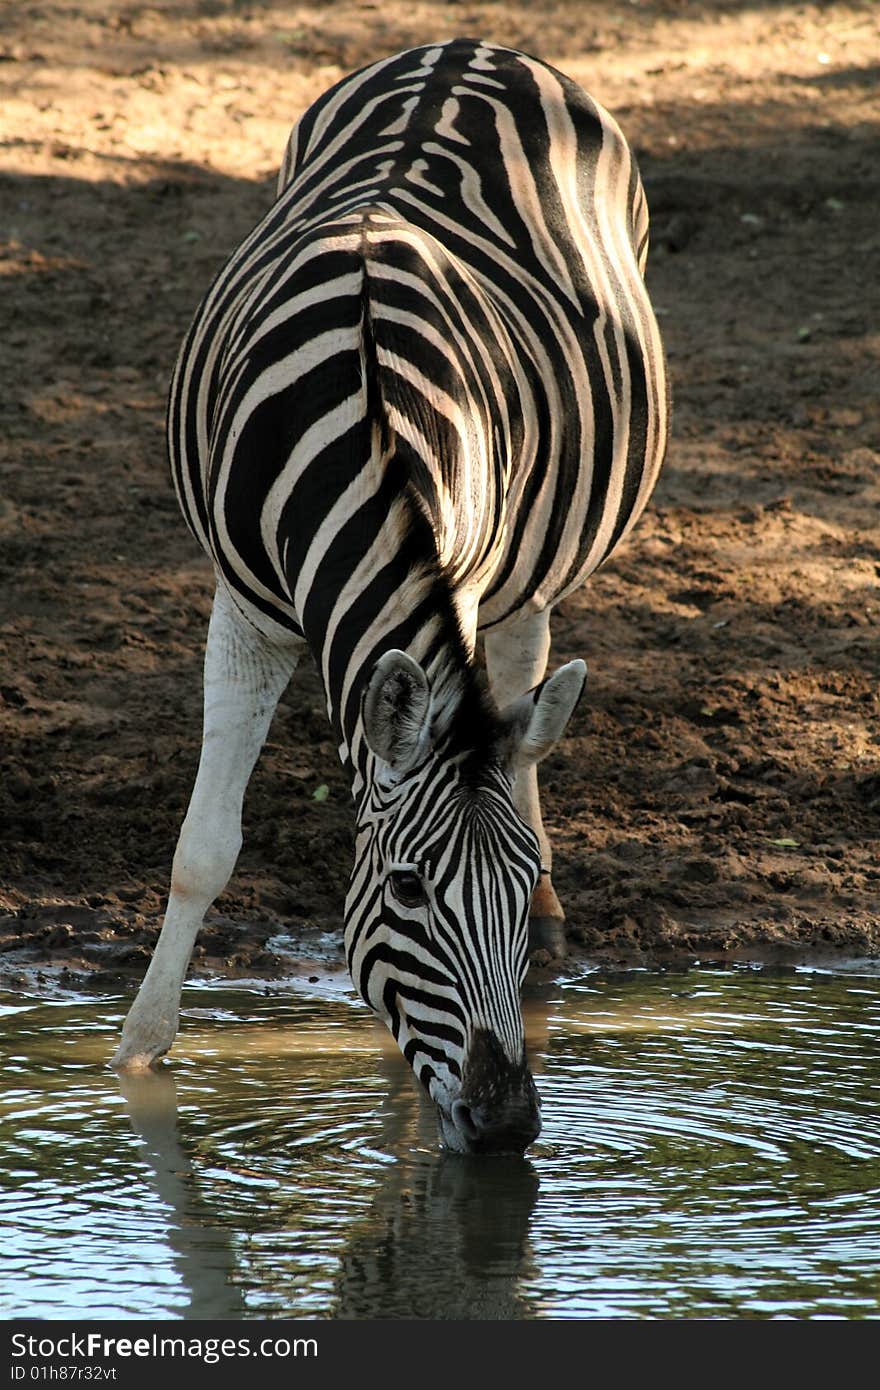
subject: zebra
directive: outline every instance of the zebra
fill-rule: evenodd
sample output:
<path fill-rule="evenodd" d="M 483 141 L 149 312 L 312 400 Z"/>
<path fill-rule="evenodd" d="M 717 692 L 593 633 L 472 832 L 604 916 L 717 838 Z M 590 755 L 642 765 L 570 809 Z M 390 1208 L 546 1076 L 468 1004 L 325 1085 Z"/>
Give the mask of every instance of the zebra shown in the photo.
<path fill-rule="evenodd" d="M 520 998 L 532 943 L 564 951 L 563 912 L 551 880 L 551 848 L 541 820 L 536 767 L 560 739 L 584 687 L 586 664 L 574 659 L 547 676 L 551 608 L 583 584 L 628 533 L 649 500 L 666 447 L 668 404 L 663 347 L 643 279 L 648 245 L 647 203 L 634 158 L 614 118 L 569 79 L 536 57 L 481 39 L 429 43 L 379 60 L 338 81 L 303 114 L 288 140 L 273 204 L 209 287 L 181 347 L 171 380 L 166 429 L 174 484 L 186 523 L 212 562 L 217 583 L 205 647 L 203 740 L 198 772 L 175 852 L 165 921 L 112 1062 L 120 1070 L 146 1069 L 168 1052 L 178 1029 L 180 992 L 202 917 L 231 876 L 241 844 L 241 801 L 277 704 L 304 649 L 314 657 L 355 807 L 354 862 L 344 910 L 344 952 L 356 991 L 388 1028 L 438 1113 L 441 1144 L 457 1152 L 523 1152 L 540 1132 L 540 1104 L 527 1061 Z"/>

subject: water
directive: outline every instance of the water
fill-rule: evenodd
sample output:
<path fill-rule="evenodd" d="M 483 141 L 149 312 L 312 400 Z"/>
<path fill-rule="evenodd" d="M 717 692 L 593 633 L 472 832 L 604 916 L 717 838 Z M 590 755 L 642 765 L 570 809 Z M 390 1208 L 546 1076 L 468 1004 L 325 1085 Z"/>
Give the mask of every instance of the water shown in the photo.
<path fill-rule="evenodd" d="M 683 974 L 587 975 L 526 1003 L 531 1054 L 544 1109 L 543 1135 L 525 1159 L 466 1159 L 439 1152 L 435 1122 L 390 1041 L 347 991 L 270 986 L 188 986 L 174 1064 L 155 1077 L 122 1080 L 106 1068 L 127 1002 L 117 997 L 0 995 L 5 1090 L 0 1135 L 0 1315 L 52 1318 L 773 1318 L 877 1318 L 880 1310 L 880 975 L 867 967 L 836 973 L 696 970 Z"/>

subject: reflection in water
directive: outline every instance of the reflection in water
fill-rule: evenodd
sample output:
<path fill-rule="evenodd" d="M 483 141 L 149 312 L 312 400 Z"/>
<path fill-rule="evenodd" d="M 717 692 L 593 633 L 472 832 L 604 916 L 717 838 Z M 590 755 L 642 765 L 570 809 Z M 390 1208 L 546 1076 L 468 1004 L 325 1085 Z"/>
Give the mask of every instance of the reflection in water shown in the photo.
<path fill-rule="evenodd" d="M 189 986 L 185 1050 L 171 1069 L 142 1078 L 118 1078 L 106 1065 L 125 1001 L 6 996 L 0 1143 L 0 1315 L 40 1317 L 310 1318 L 878 1317 L 880 1307 L 880 973 L 818 974 L 704 970 L 682 975 L 590 976 L 555 986 L 525 1016 L 533 1065 L 544 1106 L 544 1132 L 526 1159 L 468 1159 L 439 1152 L 435 1114 L 422 1103 L 406 1064 L 366 1011 L 342 997 L 306 997 L 292 990 Z"/>
<path fill-rule="evenodd" d="M 168 1241 L 182 1286 L 189 1294 L 189 1303 L 180 1311 L 184 1319 L 231 1319 L 241 1317 L 244 1306 L 243 1292 L 233 1281 L 236 1270 L 236 1259 L 231 1230 L 215 1219 L 195 1180 L 192 1165 L 182 1148 L 178 1132 L 176 1086 L 173 1075 L 165 1070 L 143 1075 L 119 1075 L 118 1080 L 132 1127 L 143 1143 L 142 1155 L 152 1170 L 155 1189 L 162 1203 L 174 1214 L 168 1225 Z"/>
<path fill-rule="evenodd" d="M 501 1158 L 490 1164 L 475 1158 L 449 1155 L 429 1164 L 401 1165 L 390 1171 L 369 1217 L 353 1233 L 342 1258 L 331 1315 L 346 1318 L 387 1318 L 508 1320 L 532 1315 L 520 1287 L 527 1270 L 529 1225 L 540 1185 L 533 1165 L 523 1158 Z"/>
<path fill-rule="evenodd" d="M 469 1319 L 505 1320 L 530 1316 L 519 1287 L 527 1271 L 529 1225 L 538 1194 L 539 1179 L 531 1162 L 521 1157 L 490 1160 L 436 1152 L 437 1121 L 432 1109 L 413 1094 L 411 1079 L 394 1066 L 388 1105 L 383 1108 L 382 1147 L 400 1155 L 398 1162 L 386 1166 L 367 1215 L 351 1230 L 340 1262 L 330 1316 L 349 1318 Z"/>
<path fill-rule="evenodd" d="M 528 1315 L 518 1291 L 530 1220 L 538 1190 L 538 1176 L 529 1161 L 513 1158 L 488 1162 L 437 1152 L 435 1114 L 414 1093 L 408 1073 L 402 1077 L 398 1066 L 388 1066 L 389 1097 L 381 1112 L 380 1150 L 401 1153 L 400 1160 L 381 1164 L 368 1211 L 349 1234 L 335 1280 L 329 1316 L 348 1318 L 508 1319 Z M 240 1258 L 230 1229 L 218 1220 L 200 1192 L 198 1172 L 184 1152 L 179 1135 L 175 1082 L 166 1071 L 153 1075 L 118 1078 L 132 1126 L 141 1139 L 158 1196 L 170 1210 L 169 1239 L 177 1272 L 191 1299 L 180 1315 L 190 1319 L 243 1317 L 245 1301 L 238 1283 Z M 302 1235 L 284 1223 L 286 1243 L 295 1244 Z M 287 1195 L 279 1191 L 273 1198 L 283 1209 Z"/>

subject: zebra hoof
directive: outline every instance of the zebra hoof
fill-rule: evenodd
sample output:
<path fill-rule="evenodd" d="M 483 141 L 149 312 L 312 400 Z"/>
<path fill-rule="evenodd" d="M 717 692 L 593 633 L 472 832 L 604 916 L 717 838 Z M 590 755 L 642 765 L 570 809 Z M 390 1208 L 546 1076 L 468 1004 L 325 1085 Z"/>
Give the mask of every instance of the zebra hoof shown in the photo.
<path fill-rule="evenodd" d="M 566 953 L 566 943 L 564 919 L 554 916 L 531 916 L 528 925 L 528 948 L 530 953 L 539 950 L 548 952 L 551 957 L 558 958 L 564 957 Z"/>

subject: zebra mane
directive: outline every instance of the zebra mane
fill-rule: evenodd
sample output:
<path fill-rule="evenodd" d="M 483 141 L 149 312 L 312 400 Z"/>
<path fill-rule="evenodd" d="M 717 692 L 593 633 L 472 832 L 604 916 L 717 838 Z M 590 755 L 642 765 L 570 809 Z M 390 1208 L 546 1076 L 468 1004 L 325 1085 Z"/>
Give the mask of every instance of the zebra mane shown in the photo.
<path fill-rule="evenodd" d="M 471 656 L 452 597 L 451 584 L 437 562 L 434 567 L 433 594 L 448 620 L 433 652 L 429 654 L 426 666 L 432 689 L 432 743 L 438 755 L 459 761 L 461 777 L 466 781 L 478 779 L 486 765 L 497 761 L 497 751 L 503 740 L 504 724 L 490 690 L 485 672 Z"/>
<path fill-rule="evenodd" d="M 428 467 L 411 446 L 396 433 L 389 419 L 382 383 L 370 297 L 369 254 L 365 227 L 360 240 L 363 271 L 361 298 L 362 362 L 369 417 L 379 432 L 379 448 L 387 468 L 395 471 L 405 509 L 407 535 L 420 559 L 411 577 L 416 592 L 429 594 L 436 626 L 423 660 L 432 688 L 431 742 L 441 755 L 460 760 L 463 777 L 476 778 L 488 762 L 492 762 L 504 728 L 483 670 L 475 664 L 464 634 L 452 585 L 440 562 L 429 501 L 434 496 L 434 480 Z"/>

